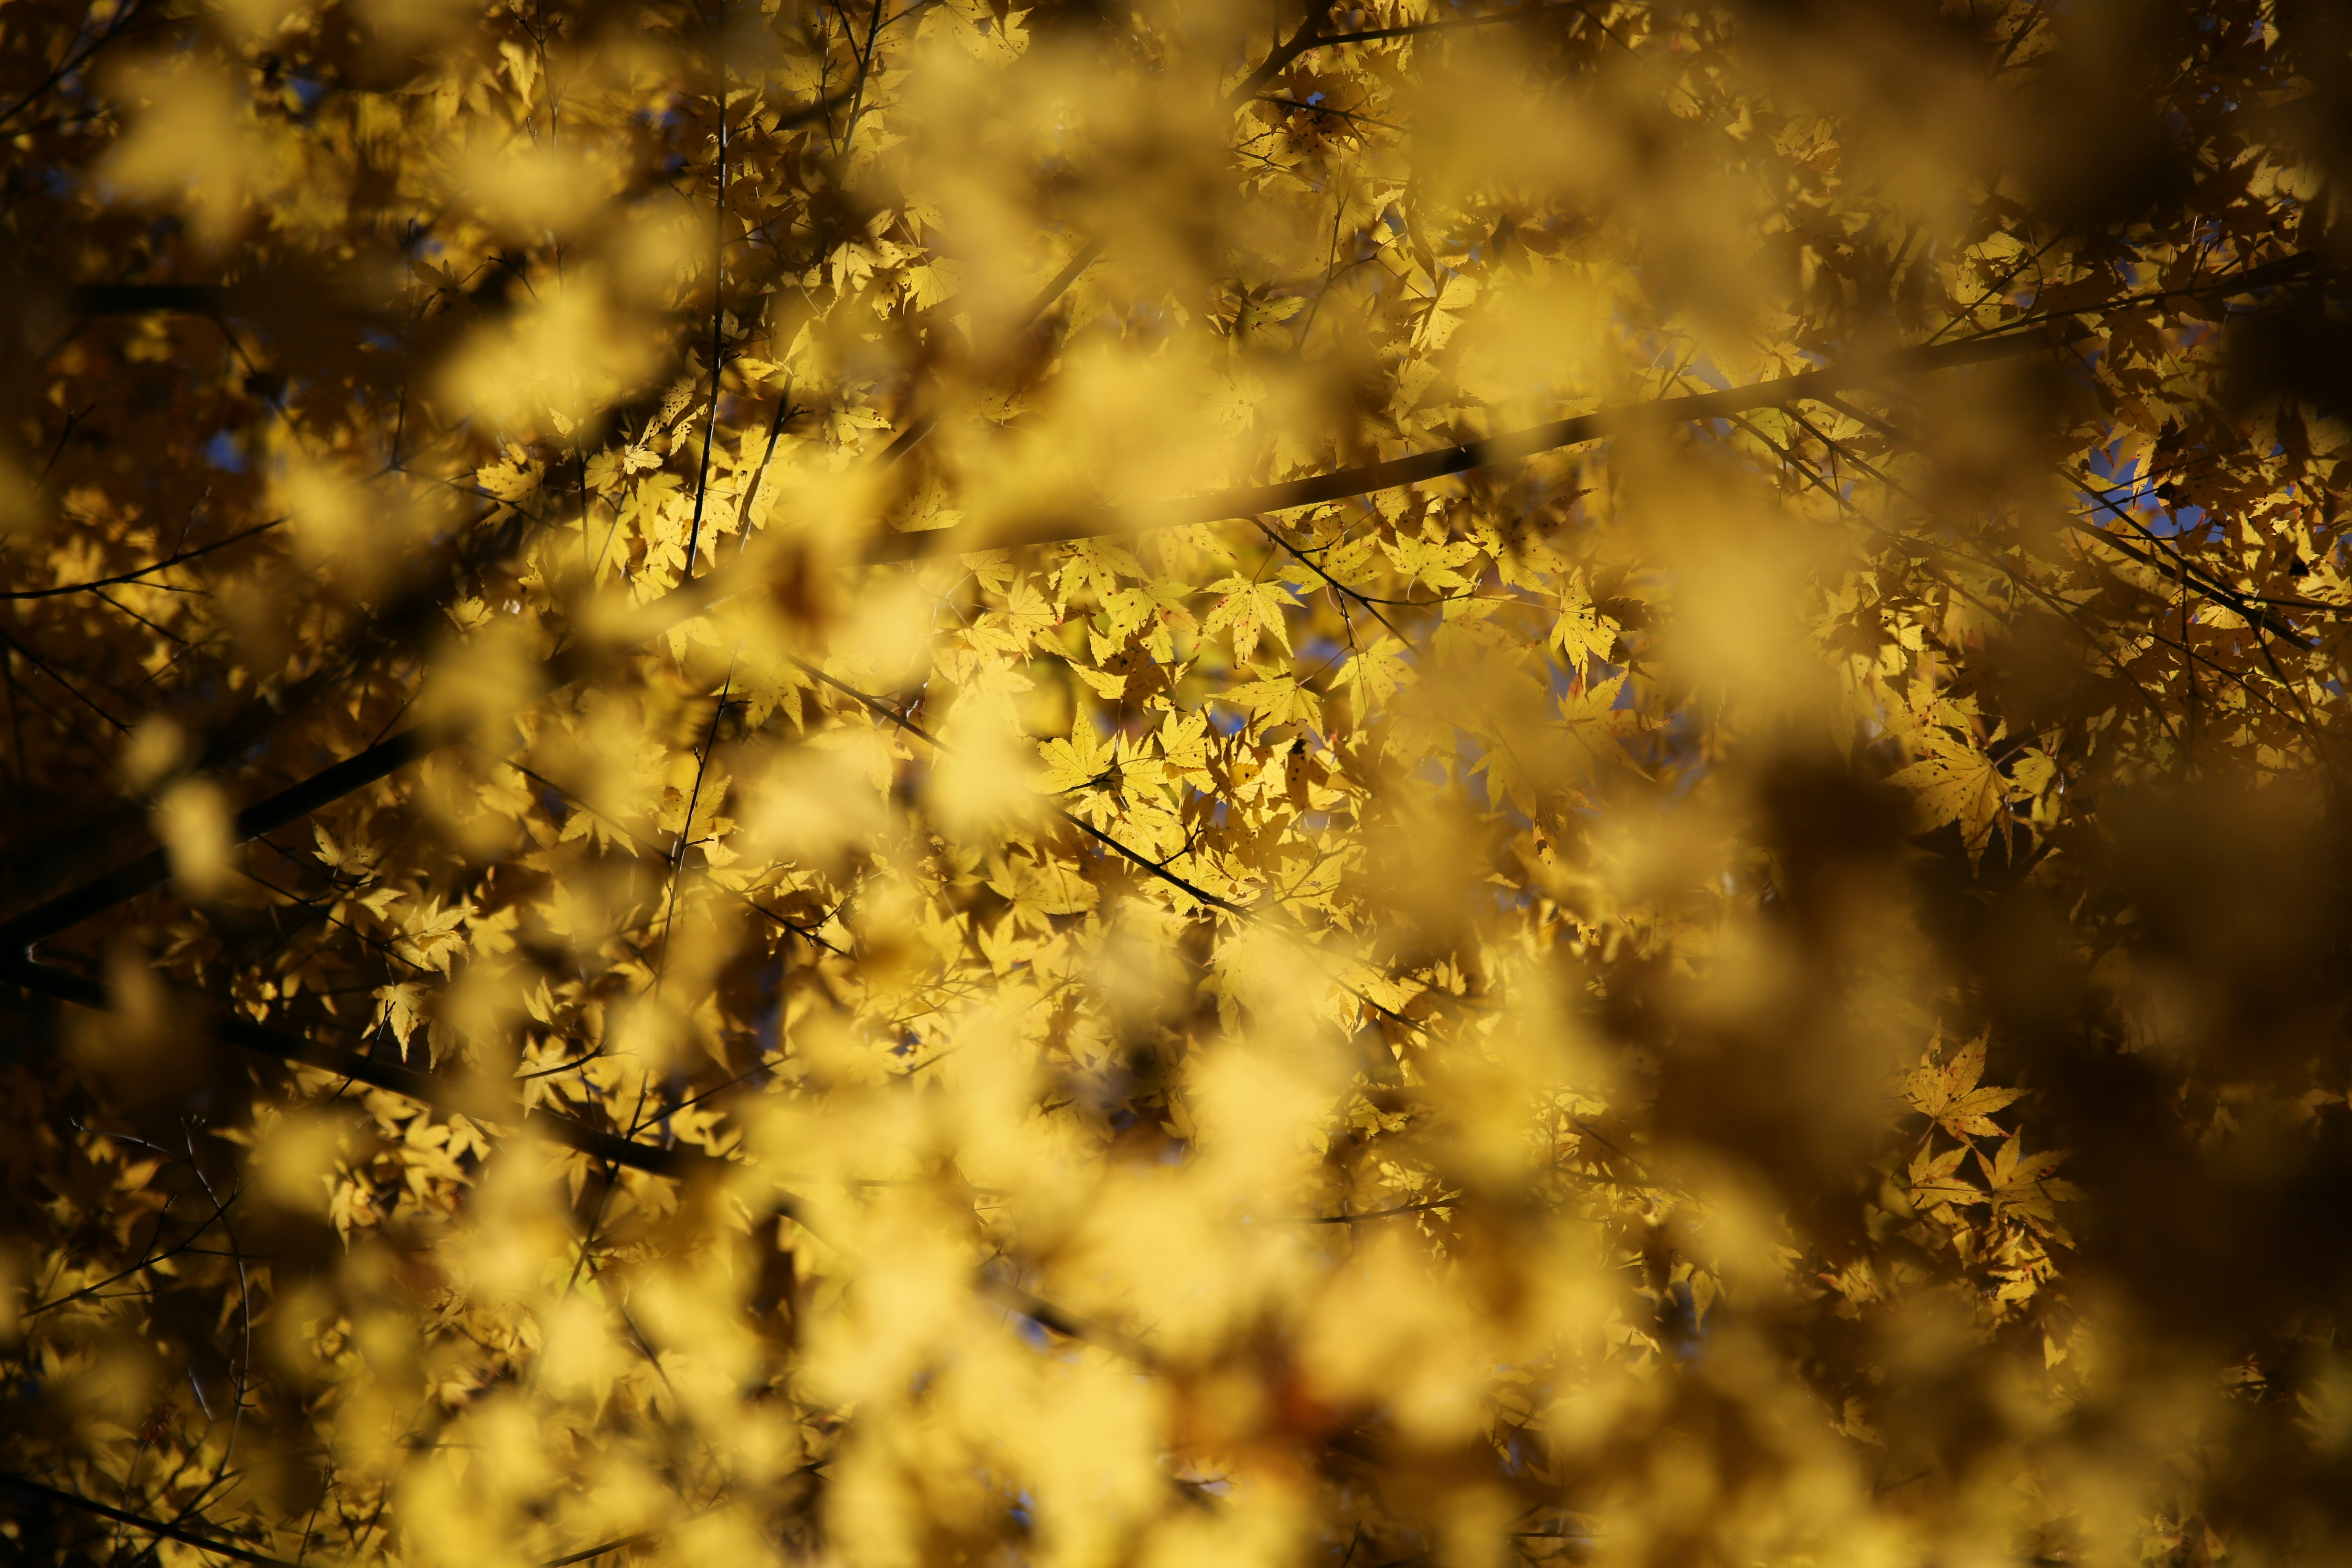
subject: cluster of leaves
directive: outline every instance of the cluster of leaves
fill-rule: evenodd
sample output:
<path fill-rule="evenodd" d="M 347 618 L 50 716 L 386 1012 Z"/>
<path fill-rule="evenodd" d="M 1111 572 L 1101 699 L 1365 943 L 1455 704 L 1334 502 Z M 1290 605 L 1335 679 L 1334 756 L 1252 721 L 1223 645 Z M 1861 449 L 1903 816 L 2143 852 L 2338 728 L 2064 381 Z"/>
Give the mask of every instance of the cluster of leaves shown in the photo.
<path fill-rule="evenodd" d="M 2287 4 L 1666 6 L 1637 0 L 1013 6 L 1000 0 L 13 0 L 2 6 L 0 673 L 5 676 L 0 1532 L 24 1561 L 1121 1563 L 2322 1562 L 2352 1542 L 2352 1271 L 2345 723 L 2342 121 L 2352 35 Z"/>

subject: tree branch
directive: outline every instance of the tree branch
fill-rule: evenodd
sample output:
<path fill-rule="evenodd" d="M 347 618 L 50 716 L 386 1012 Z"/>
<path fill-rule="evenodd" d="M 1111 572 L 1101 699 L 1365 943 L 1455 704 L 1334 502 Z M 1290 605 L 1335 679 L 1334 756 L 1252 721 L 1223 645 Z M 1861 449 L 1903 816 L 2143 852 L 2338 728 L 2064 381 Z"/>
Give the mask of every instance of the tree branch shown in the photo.
<path fill-rule="evenodd" d="M 256 525 L 207 545 L 177 553 L 169 558 L 129 573 L 87 582 L 40 589 L 0 593 L 0 601 L 36 600 L 99 590 L 107 587 L 137 582 L 152 574 L 217 551 L 278 526 L 289 520 L 281 517 Z"/>
<path fill-rule="evenodd" d="M 1578 5 L 1535 5 L 1474 17 L 1396 26 L 1316 38 L 1307 45 L 1307 49 L 1526 21 L 1560 13 L 1586 15 L 1585 8 Z"/>
<path fill-rule="evenodd" d="M 1655 400 L 1596 412 L 1452 447 L 1299 479 L 1226 489 L 1159 503 L 1046 516 L 987 532 L 967 528 L 884 535 L 868 550 L 868 561 L 893 561 L 1118 534 L 1241 518 L 1345 499 L 1520 460 L 1542 453 L 1629 433 L 1709 420 L 1772 406 L 1850 385 L 2012 357 L 2055 346 L 2056 335 L 2035 329 L 1877 355 L 1740 387 Z"/>
<path fill-rule="evenodd" d="M 1288 40 L 1278 45 L 1261 64 L 1226 95 L 1226 107 L 1235 108 L 1255 97 L 1258 91 L 1301 54 L 1317 46 L 1313 37 L 1328 18 L 1336 0 L 1312 0 L 1300 26 Z"/>
<path fill-rule="evenodd" d="M 11 1473 L 0 1472 L 0 1483 L 24 1493 L 38 1497 L 142 1530 L 151 1534 L 186 1544 L 258 1568 L 298 1568 L 297 1564 L 188 1530 L 184 1526 L 121 1510 Z"/>
<path fill-rule="evenodd" d="M 1105 243 L 1097 237 L 1085 244 L 1045 286 L 1024 312 L 1019 331 L 1027 331 L 1102 254 Z M 887 469 L 896 465 L 935 427 L 940 414 L 936 406 L 923 413 L 888 444 L 876 459 L 875 467 Z"/>
<path fill-rule="evenodd" d="M 1778 406 L 1845 387 L 2014 357 L 2055 346 L 2067 339 L 2061 319 L 2037 327 L 1870 356 L 1745 386 L 1625 405 L 1428 452 L 1276 484 L 1238 488 L 1145 506 L 1049 515 L 1003 530 L 953 529 L 880 535 L 870 543 L 864 559 L 873 563 L 1136 532 L 1154 529 L 1244 518 L 1440 479 L 1595 440 Z M 419 725 L 388 738 L 239 814 L 236 827 L 240 841 L 291 823 L 382 777 L 462 733 L 446 728 L 436 742 Z M 0 923 L 0 953 L 16 952 L 168 880 L 169 861 L 160 849 Z M 739 557 L 632 613 L 613 644 L 628 647 L 652 638 L 758 584 L 755 564 Z M 2316 262 L 2304 254 L 2236 275 L 2225 286 L 2236 292 L 2309 272 Z M 586 672 L 585 659 L 576 648 L 542 664 L 535 697 L 570 684 Z M 2144 304 L 2167 296 L 2147 294 L 2129 302 Z"/>
<path fill-rule="evenodd" d="M 285 1062 L 319 1068 L 411 1099 L 439 1112 L 519 1125 L 546 1139 L 613 1163 L 674 1179 L 730 1163 L 696 1150 L 647 1146 L 537 1108 L 526 1109 L 489 1089 L 457 1083 L 435 1074 L 384 1061 L 232 1016 L 215 1016 L 208 1023 L 208 1032 L 220 1040 Z M 107 986 L 93 979 L 0 951 L 0 980 L 61 1001 L 100 1011 L 120 1011 Z M 213 1005 L 212 998 L 175 992 L 191 1015 Z M 9 1041 L 8 1055 L 21 1054 L 29 1044 L 20 1036 Z"/>

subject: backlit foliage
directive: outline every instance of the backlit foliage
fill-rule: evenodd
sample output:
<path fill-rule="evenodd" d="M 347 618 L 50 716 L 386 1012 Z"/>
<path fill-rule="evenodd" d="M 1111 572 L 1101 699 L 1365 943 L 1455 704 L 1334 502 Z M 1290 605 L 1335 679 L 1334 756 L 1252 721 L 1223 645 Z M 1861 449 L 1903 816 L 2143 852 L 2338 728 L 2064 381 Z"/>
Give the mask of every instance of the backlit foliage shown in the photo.
<path fill-rule="evenodd" d="M 5 668 L 0 1535 L 23 1562 L 1244 1565 L 2333 1563 L 2352 1548 L 2352 1161 L 2343 765 L 2346 409 L 2338 203 L 2352 30 L 2289 0 L 1735 4 L 978 0 L 7 0 L 1 5 L 0 652 Z"/>

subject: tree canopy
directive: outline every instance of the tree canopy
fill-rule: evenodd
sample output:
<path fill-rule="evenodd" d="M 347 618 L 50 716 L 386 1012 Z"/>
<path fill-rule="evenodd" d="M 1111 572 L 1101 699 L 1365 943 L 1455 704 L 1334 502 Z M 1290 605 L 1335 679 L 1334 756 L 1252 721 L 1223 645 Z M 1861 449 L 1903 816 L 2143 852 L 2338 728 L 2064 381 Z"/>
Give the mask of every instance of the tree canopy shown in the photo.
<path fill-rule="evenodd" d="M 2352 842 L 2346 837 L 2347 172 L 2352 26 L 2290 0 L 1757 0 L 1688 9 L 1631 0 L 8 0 L 0 5 L 0 695 L 1 1535 L 26 1563 L 1279 1565 L 2320 1563 L 2352 1550 Z"/>

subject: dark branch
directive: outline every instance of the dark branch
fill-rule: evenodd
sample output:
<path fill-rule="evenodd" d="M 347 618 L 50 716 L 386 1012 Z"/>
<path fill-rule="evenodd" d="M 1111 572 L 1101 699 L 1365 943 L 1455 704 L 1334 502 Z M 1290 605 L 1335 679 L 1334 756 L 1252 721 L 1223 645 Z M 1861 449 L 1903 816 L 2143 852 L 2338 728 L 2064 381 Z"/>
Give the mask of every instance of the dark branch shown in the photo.
<path fill-rule="evenodd" d="M 1594 440 L 1778 406 L 1850 386 L 1998 360 L 2053 348 L 2067 340 L 2070 317 L 2029 329 L 1904 350 L 1741 387 L 1653 401 L 1570 418 L 1466 444 L 1283 483 L 1223 490 L 1145 507 L 1045 517 L 1012 531 L 976 535 L 965 529 L 882 534 L 866 552 L 872 563 L 1135 532 L 1156 528 L 1244 518 L 1452 476 Z M 241 813 L 236 825 L 241 840 L 291 823 L 393 772 L 435 745 L 421 727 L 403 731 Z M 167 881 L 169 862 L 160 850 L 39 905 L 0 926 L 0 952 L 16 952 Z M 644 642 L 756 584 L 754 573 L 740 560 L 681 585 L 635 614 L 618 643 Z M 2206 286 L 2196 292 L 2240 291 L 2305 274 L 2317 264 L 2310 256 L 2294 256 Z M 585 663 L 576 649 L 541 666 L 540 693 L 560 689 L 585 674 Z M 2144 304 L 2170 295 L 2147 295 L 2130 301 Z M 440 741 L 464 738 L 445 730 Z"/>
<path fill-rule="evenodd" d="M 218 1016 L 210 1020 L 210 1032 L 221 1041 L 289 1063 L 319 1068 L 408 1098 L 440 1112 L 513 1124 L 600 1160 L 673 1179 L 728 1163 L 692 1149 L 654 1147 L 535 1108 L 525 1110 L 490 1088 L 475 1089 L 431 1073 L 384 1061 L 232 1016 Z M 115 1011 L 114 1000 L 103 984 L 71 972 L 0 952 L 0 980 L 55 999 L 101 1011 Z M 209 998 L 184 995 L 189 1016 L 200 1016 Z M 24 1051 L 27 1043 L 20 1037 L 11 1042 L 9 1055 Z"/>
<path fill-rule="evenodd" d="M 1297 56 L 1317 46 L 1314 37 L 1327 20 L 1336 0 L 1312 0 L 1298 29 L 1271 52 L 1265 60 L 1227 95 L 1227 107 L 1235 108 L 1255 97 L 1260 89 L 1282 72 Z"/>
<path fill-rule="evenodd" d="M 0 594 L 0 601 L 35 600 L 102 589 L 110 586 L 137 582 L 152 574 L 220 550 L 282 524 L 288 519 L 278 518 L 244 530 L 215 542 L 174 554 L 171 557 L 129 573 L 78 584 Z"/>
<path fill-rule="evenodd" d="M 1074 540 L 1241 518 L 1350 498 L 1524 459 L 1542 453 L 1633 432 L 1721 418 L 1812 396 L 1841 387 L 2017 356 L 2055 346 L 2057 334 L 2035 329 L 1874 356 L 1745 386 L 1657 400 L 1584 415 L 1450 447 L 1276 484 L 1238 488 L 1145 506 L 1040 518 L 1028 525 L 976 537 L 967 529 L 884 535 L 868 552 L 875 562 Z"/>
<path fill-rule="evenodd" d="M 156 1536 L 187 1544 L 258 1568 L 298 1568 L 294 1563 L 191 1531 L 184 1526 L 121 1510 L 11 1473 L 0 1472 L 0 1484 L 29 1495 L 37 1496 L 74 1509 L 129 1525 Z"/>
<path fill-rule="evenodd" d="M 1530 6 L 1481 16 L 1377 28 L 1318 38 L 1309 42 L 1308 49 L 1354 43 L 1373 41 L 1538 19 L 1544 16 L 1563 13 L 1585 15 L 1584 6 L 1572 5 Z"/>

